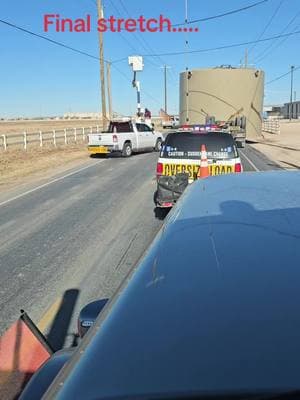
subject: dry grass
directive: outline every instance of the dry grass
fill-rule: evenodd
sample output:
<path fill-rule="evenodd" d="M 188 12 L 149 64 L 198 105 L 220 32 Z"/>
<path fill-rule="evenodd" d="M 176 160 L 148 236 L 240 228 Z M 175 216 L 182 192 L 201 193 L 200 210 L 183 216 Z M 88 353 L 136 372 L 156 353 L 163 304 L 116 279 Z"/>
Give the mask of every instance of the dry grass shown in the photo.
<path fill-rule="evenodd" d="M 25 121 L 0 121 L 0 134 L 15 134 L 22 133 L 25 131 L 28 133 L 42 131 L 47 131 L 55 129 L 77 128 L 81 128 L 83 127 L 87 128 L 99 125 L 101 128 L 101 121 L 97 120 L 79 120 L 47 120 L 35 121 L 31 120 Z"/>
<path fill-rule="evenodd" d="M 27 180 L 33 176 L 33 175 L 38 178 L 51 173 L 57 168 L 81 159 L 83 160 L 88 159 L 88 154 L 86 149 L 86 145 L 69 145 L 56 148 L 49 147 L 28 149 L 28 151 L 18 150 L 10 150 L 0 153 L 0 188 L 4 188 Z"/>

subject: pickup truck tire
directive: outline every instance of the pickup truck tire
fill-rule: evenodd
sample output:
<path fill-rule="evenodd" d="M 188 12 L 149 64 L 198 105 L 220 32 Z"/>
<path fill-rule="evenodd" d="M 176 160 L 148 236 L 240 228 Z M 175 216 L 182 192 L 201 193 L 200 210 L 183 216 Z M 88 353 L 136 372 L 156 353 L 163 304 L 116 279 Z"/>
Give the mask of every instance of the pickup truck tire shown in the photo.
<path fill-rule="evenodd" d="M 130 142 L 125 142 L 123 146 L 122 155 L 124 157 L 130 157 L 132 154 L 132 147 Z"/>
<path fill-rule="evenodd" d="M 161 150 L 162 140 L 163 139 L 158 138 L 160 139 L 157 139 L 155 147 L 155 151 L 158 152 Z"/>

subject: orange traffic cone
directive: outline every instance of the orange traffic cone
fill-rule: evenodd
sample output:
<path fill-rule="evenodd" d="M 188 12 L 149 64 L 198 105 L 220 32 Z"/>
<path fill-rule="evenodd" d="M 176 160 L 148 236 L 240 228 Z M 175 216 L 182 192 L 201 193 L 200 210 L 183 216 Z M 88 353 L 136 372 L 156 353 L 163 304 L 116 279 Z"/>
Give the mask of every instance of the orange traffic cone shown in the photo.
<path fill-rule="evenodd" d="M 205 145 L 201 145 L 201 156 L 200 167 L 198 171 L 198 179 L 200 179 L 208 177 L 210 174 L 209 175 L 209 170 L 207 158 L 207 152 L 206 147 Z"/>

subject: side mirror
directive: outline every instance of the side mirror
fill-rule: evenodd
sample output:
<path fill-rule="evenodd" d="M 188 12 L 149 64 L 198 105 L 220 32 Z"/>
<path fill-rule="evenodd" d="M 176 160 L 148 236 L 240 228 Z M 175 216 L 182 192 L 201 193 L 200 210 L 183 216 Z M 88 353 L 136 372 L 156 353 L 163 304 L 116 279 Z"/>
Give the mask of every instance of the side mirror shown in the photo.
<path fill-rule="evenodd" d="M 82 339 L 89 329 L 94 323 L 96 319 L 108 301 L 108 299 L 104 298 L 106 299 L 102 299 L 91 302 L 81 309 L 78 319 L 78 334 Z"/>

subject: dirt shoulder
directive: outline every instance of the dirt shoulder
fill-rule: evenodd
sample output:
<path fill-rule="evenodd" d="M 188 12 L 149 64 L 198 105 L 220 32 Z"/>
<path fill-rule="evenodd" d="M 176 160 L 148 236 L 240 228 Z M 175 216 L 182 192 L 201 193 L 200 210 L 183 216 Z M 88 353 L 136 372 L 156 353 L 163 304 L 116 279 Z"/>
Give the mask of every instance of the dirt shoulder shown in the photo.
<path fill-rule="evenodd" d="M 85 145 L 69 145 L 56 148 L 34 148 L 27 151 L 19 150 L 10 150 L 0 153 L 0 191 L 3 192 L 23 184 L 27 183 L 47 177 L 50 177 L 60 172 L 86 162 L 90 159 Z"/>
<path fill-rule="evenodd" d="M 290 122 L 286 121 L 282 121 L 280 127 L 280 133 L 279 135 L 263 132 L 263 136 L 255 141 L 251 142 L 252 146 L 286 169 L 300 169 L 300 121 L 294 121 Z"/>

